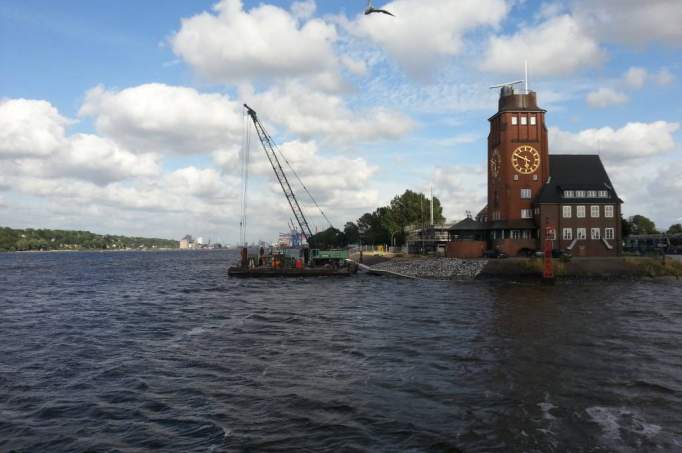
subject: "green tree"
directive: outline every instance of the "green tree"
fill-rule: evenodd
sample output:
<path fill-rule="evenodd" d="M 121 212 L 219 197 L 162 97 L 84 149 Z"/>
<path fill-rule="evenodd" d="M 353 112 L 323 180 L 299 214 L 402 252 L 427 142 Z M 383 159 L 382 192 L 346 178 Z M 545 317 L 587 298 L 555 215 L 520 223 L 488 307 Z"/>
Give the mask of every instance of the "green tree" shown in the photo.
<path fill-rule="evenodd" d="M 682 224 L 678 223 L 678 224 L 671 225 L 667 232 L 669 234 L 682 234 Z"/>
<path fill-rule="evenodd" d="M 631 235 L 632 233 L 632 225 L 629 220 L 621 216 L 621 227 L 622 237 L 625 238 Z"/>
<path fill-rule="evenodd" d="M 646 217 L 641 215 L 635 215 L 631 217 L 630 216 L 629 221 L 631 225 L 631 230 L 632 234 L 653 234 L 658 233 L 654 222 Z"/>
<path fill-rule="evenodd" d="M 412 225 L 419 227 L 430 223 L 430 199 L 423 194 L 407 190 L 402 194 L 393 198 L 388 206 L 379 207 L 372 213 L 366 213 L 358 219 L 357 224 L 358 232 L 364 244 L 394 244 L 401 245 L 405 243 L 407 227 Z M 438 198 L 434 197 L 434 223 L 441 223 L 445 221 L 442 212 L 442 207 Z"/>
<path fill-rule="evenodd" d="M 360 241 L 360 235 L 358 226 L 352 222 L 347 222 L 344 227 L 344 233 L 348 244 L 358 244 Z"/>
<path fill-rule="evenodd" d="M 340 248 L 347 245 L 345 234 L 336 228 L 330 227 L 328 229 L 318 233 L 309 238 L 308 242 L 311 248 L 325 249 L 334 248 Z"/>

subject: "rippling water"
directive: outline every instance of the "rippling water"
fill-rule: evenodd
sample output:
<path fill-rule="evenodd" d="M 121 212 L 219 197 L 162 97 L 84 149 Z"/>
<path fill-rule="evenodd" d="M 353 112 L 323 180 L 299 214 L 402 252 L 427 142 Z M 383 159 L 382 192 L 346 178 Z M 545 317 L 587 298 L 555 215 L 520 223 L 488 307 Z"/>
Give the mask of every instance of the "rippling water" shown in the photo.
<path fill-rule="evenodd" d="M 682 282 L 562 284 L 551 287 L 529 285 L 398 280 L 359 275 L 350 279 L 271 280 L 236 280 L 226 277 L 225 266 L 236 257 L 226 252 L 0 254 L 0 451 L 237 451 L 595 451 L 681 451 L 682 439 Z"/>

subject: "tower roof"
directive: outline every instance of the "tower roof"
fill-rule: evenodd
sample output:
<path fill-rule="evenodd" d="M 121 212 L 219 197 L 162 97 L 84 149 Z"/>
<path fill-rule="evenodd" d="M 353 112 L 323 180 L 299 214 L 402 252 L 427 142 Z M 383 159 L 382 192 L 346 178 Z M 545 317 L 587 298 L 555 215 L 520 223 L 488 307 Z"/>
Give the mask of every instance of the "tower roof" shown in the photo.
<path fill-rule="evenodd" d="M 539 108 L 537 104 L 537 99 L 536 92 L 530 91 L 522 93 L 516 93 L 512 87 L 505 86 L 500 91 L 500 95 L 498 103 L 498 112 L 489 119 L 491 119 L 504 112 L 536 112 L 545 113 L 546 110 Z"/>

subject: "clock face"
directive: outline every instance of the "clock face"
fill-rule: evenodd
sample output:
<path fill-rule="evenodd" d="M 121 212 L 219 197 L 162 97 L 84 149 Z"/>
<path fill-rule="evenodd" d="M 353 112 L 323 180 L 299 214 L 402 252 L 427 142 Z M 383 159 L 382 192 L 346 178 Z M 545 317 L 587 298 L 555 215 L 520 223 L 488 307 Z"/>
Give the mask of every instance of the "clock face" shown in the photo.
<path fill-rule="evenodd" d="M 540 162 L 540 156 L 537 150 L 531 146 L 527 145 L 523 145 L 516 148 L 512 154 L 512 164 L 514 169 L 518 172 L 524 174 L 530 174 L 535 172 L 539 168 Z"/>
<path fill-rule="evenodd" d="M 492 174 L 495 178 L 499 176 L 501 165 L 501 160 L 499 152 L 497 149 L 495 149 L 491 158 L 490 162 L 491 172 Z"/>

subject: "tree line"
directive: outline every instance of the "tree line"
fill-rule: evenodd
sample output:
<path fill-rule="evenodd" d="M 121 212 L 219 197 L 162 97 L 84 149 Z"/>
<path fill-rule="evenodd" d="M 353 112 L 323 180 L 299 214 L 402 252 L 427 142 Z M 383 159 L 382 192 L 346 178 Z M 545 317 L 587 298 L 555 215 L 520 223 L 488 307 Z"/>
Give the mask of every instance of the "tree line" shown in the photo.
<path fill-rule="evenodd" d="M 367 212 L 354 222 L 350 221 L 345 224 L 343 231 L 334 228 L 330 228 L 313 236 L 309 241 L 312 248 L 325 248 L 340 247 L 350 244 L 387 244 L 401 246 L 405 244 L 409 233 L 409 228 L 413 226 L 419 227 L 430 223 L 431 200 L 425 194 L 407 190 L 401 195 L 396 195 L 388 205 L 379 207 L 372 212 Z M 439 224 L 445 222 L 440 201 L 437 197 L 433 197 L 433 203 L 434 223 Z"/>
<path fill-rule="evenodd" d="M 658 234 L 664 232 L 668 234 L 682 234 L 682 224 L 679 223 L 671 225 L 666 231 L 659 231 L 652 220 L 642 215 L 635 215 L 626 219 L 622 219 L 623 238 L 630 235 L 645 234 Z"/>
<path fill-rule="evenodd" d="M 113 235 L 100 235 L 85 231 L 54 230 L 48 229 L 13 229 L 5 227 L 0 227 L 0 251 L 8 252 L 17 251 L 81 250 L 110 250 L 152 248 L 178 248 L 178 241 L 153 238 L 130 237 Z"/>
<path fill-rule="evenodd" d="M 343 247 L 350 244 L 387 244 L 401 246 L 405 244 L 409 233 L 409 226 L 418 226 L 430 223 L 430 199 L 424 194 L 407 190 L 401 195 L 395 196 L 387 206 L 380 207 L 373 211 L 364 214 L 354 222 L 350 221 L 345 224 L 343 231 L 334 228 L 330 228 L 315 235 L 308 241 L 312 248 L 326 248 Z M 630 217 L 622 219 L 622 227 L 623 237 L 636 234 L 656 234 L 660 232 L 652 220 L 642 215 L 635 215 Z M 434 196 L 434 223 L 439 224 L 445 221 L 440 200 Z M 677 223 L 667 229 L 667 234 L 677 234 L 682 233 L 682 224 Z"/>

